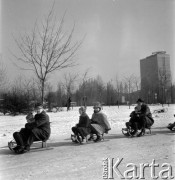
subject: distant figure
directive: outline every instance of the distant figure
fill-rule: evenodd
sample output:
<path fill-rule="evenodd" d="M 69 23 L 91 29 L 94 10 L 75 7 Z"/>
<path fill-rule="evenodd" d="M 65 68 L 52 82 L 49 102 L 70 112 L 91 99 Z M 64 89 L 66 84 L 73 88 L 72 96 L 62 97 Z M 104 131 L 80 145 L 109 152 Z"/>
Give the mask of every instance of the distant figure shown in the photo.
<path fill-rule="evenodd" d="M 71 110 L 70 109 L 71 103 L 71 97 L 69 97 L 67 101 L 67 111 Z"/>
<path fill-rule="evenodd" d="M 36 108 L 37 112 L 38 113 L 34 116 L 34 120 L 32 122 L 28 122 L 25 124 L 25 128 L 24 128 L 19 132 L 15 132 L 13 135 L 14 138 L 17 144 L 17 146 L 13 149 L 16 153 L 20 154 L 26 152 L 30 150 L 30 147 L 34 141 L 38 141 L 38 140 L 42 141 L 46 141 L 50 136 L 51 131 L 50 126 L 49 117 L 43 109 L 43 107 L 42 106 L 38 104 Z"/>
<path fill-rule="evenodd" d="M 83 105 L 86 109 L 87 98 L 85 95 L 83 98 Z"/>
<path fill-rule="evenodd" d="M 91 135 L 89 139 L 90 140 L 94 139 L 93 138 L 93 134 L 96 134 L 97 138 L 97 139 L 93 141 L 96 142 L 101 141 L 102 137 L 100 136 L 105 133 L 108 133 L 109 129 L 110 131 L 111 129 L 110 125 L 107 119 L 107 117 L 101 110 L 101 104 L 98 102 L 97 101 L 94 105 L 93 110 L 94 108 L 94 112 L 91 119 Z"/>

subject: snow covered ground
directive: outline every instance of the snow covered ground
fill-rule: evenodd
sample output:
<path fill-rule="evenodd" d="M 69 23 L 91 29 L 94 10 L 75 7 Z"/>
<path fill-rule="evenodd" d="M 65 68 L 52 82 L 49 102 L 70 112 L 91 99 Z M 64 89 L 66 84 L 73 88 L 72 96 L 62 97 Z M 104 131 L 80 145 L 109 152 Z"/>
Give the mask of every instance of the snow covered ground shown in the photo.
<path fill-rule="evenodd" d="M 71 131 L 71 127 L 75 125 L 78 121 L 79 117 L 78 108 L 80 107 L 74 107 L 74 108 L 67 112 L 66 108 L 62 110 L 64 111 L 53 113 L 48 113 L 51 123 L 51 131 L 52 131 L 51 135 L 50 140 L 55 141 L 58 137 L 60 140 L 61 136 L 67 136 L 69 137 L 72 132 Z M 106 114 L 111 125 L 112 130 L 108 132 L 111 133 L 121 133 L 121 128 L 125 127 L 125 122 L 129 121 L 129 114 L 134 110 L 134 106 L 130 106 L 130 110 L 128 106 L 120 106 L 119 108 L 116 106 L 104 106 L 102 111 Z M 1 114 L 0 117 L 0 146 L 2 146 L 6 145 L 8 141 L 12 139 L 12 136 L 13 132 L 18 131 L 22 126 L 23 128 L 26 122 L 25 115 L 12 116 L 6 115 L 5 116 Z M 149 106 L 155 121 L 153 127 L 165 127 L 170 123 L 175 121 L 174 115 L 175 113 L 175 105 L 169 105 L 171 106 L 164 105 L 164 108 L 160 105 L 152 106 L 154 105 L 150 106 Z M 87 107 L 87 113 L 91 119 L 91 117 L 93 112 L 93 107 Z M 167 112 L 163 113 L 154 113 L 154 110 L 162 109 L 163 108 L 167 110 Z"/>
<path fill-rule="evenodd" d="M 102 164 L 104 158 L 120 158 L 124 158 L 119 168 L 123 174 L 127 169 L 125 164 L 130 163 L 135 163 L 138 168 L 140 163 L 151 163 L 153 160 L 160 165 L 156 170 L 156 176 L 161 172 L 161 165 L 164 163 L 169 163 L 172 167 L 173 171 L 173 175 L 175 178 L 175 143 L 174 132 L 172 132 L 166 128 L 167 125 L 175 121 L 174 115 L 175 113 L 175 105 L 163 106 L 168 110 L 164 113 L 153 113 L 153 115 L 155 122 L 152 129 L 152 134 L 137 138 L 128 138 L 122 134 L 121 129 L 125 126 L 125 122 L 129 120 L 129 114 L 134 109 L 133 105 L 129 110 L 129 106 L 120 106 L 120 108 L 113 106 L 110 107 L 104 106 L 103 110 L 107 115 L 112 128 L 107 135 L 105 133 L 105 141 L 101 143 L 83 143 L 83 145 L 72 143 L 70 139 L 71 127 L 75 125 L 79 118 L 78 107 L 76 107 L 72 110 L 68 112 L 65 110 L 61 112 L 53 113 L 48 113 L 51 121 L 51 129 L 52 131 L 50 139 L 48 141 L 48 146 L 53 148 L 52 150 L 38 151 L 38 150 L 28 153 L 17 155 L 10 151 L 7 146 L 7 142 L 11 140 L 13 132 L 18 130 L 26 124 L 25 115 L 13 116 L 5 115 L 0 115 L 0 179 L 5 180 L 102 180 L 103 169 Z M 145 180 L 151 180 L 150 168 L 146 168 L 145 175 Z M 93 111 L 93 107 L 87 107 L 87 114 L 91 117 Z M 151 111 L 162 109 L 161 105 L 159 106 L 150 106 Z M 120 179 L 114 172 L 114 179 Z"/>

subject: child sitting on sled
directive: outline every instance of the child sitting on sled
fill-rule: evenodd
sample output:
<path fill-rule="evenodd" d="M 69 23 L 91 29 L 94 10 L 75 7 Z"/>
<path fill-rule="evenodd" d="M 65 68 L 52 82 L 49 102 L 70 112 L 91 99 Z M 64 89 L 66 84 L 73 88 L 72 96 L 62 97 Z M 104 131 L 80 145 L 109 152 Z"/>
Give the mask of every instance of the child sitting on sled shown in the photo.
<path fill-rule="evenodd" d="M 30 147 L 34 141 L 42 141 L 44 142 L 48 140 L 50 136 L 51 132 L 50 123 L 49 117 L 44 110 L 42 105 L 41 104 L 37 104 L 36 107 L 37 114 L 34 116 L 34 120 L 33 121 L 32 115 L 26 118 L 29 123 L 26 123 L 24 128 L 21 129 L 20 132 L 14 132 L 13 135 L 17 145 L 16 147 L 12 149 L 14 152 L 19 154 L 24 153 L 28 151 L 30 151 Z M 32 122 L 28 120 L 32 118 Z"/>
<path fill-rule="evenodd" d="M 71 135 L 71 138 L 73 142 L 77 142 L 82 143 L 82 142 L 89 133 L 90 135 L 90 120 L 87 114 L 86 113 L 86 108 L 84 107 L 80 107 L 79 110 L 80 117 L 79 118 L 79 123 L 77 124 L 73 127 L 72 126 L 72 130 L 74 134 L 75 135 Z"/>
<path fill-rule="evenodd" d="M 134 112 L 133 110 L 130 115 L 130 119 L 129 122 L 126 122 L 126 126 L 129 130 L 130 126 L 134 131 L 133 130 L 133 135 L 137 134 L 138 127 L 139 115 L 139 108 L 137 106 L 134 108 Z"/>
<path fill-rule="evenodd" d="M 19 146 L 18 145 L 19 142 L 16 142 L 16 139 L 15 141 L 13 140 L 9 142 L 8 145 L 10 149 L 11 150 L 15 152 L 17 151 L 15 150 L 17 150 Z M 26 124 L 29 124 L 35 122 L 34 116 L 32 112 L 29 112 L 26 117 L 26 120 L 28 122 L 24 125 L 26 126 Z M 24 137 L 25 137 L 30 133 L 28 129 L 26 127 L 22 128 L 21 128 L 19 132 L 15 132 L 14 134 L 17 134 L 18 133 Z"/>
<path fill-rule="evenodd" d="M 26 117 L 26 119 L 27 123 L 31 123 L 35 122 L 34 116 L 32 112 L 28 113 L 28 115 Z M 26 128 L 22 128 L 21 127 L 20 134 L 24 134 L 25 135 L 27 133 L 27 129 Z"/>

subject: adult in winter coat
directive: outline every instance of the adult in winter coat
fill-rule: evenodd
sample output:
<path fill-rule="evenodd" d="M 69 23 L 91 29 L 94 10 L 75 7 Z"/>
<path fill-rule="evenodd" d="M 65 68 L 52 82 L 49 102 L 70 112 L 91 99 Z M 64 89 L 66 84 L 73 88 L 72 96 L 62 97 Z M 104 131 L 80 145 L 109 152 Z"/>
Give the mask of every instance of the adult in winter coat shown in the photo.
<path fill-rule="evenodd" d="M 91 134 L 96 134 L 97 138 L 94 142 L 101 141 L 101 135 L 104 133 L 108 133 L 109 129 L 110 131 L 111 129 L 110 125 L 107 119 L 107 117 L 101 110 L 101 104 L 98 102 L 96 102 L 93 108 L 94 110 L 94 112 L 91 119 Z M 91 136 L 89 140 L 93 139 L 92 138 L 92 136 Z"/>
<path fill-rule="evenodd" d="M 38 105 L 37 108 L 37 113 L 34 117 L 35 121 L 31 123 L 26 123 L 25 126 L 25 130 L 23 130 L 23 133 L 19 132 L 15 132 L 13 135 L 14 138 L 17 144 L 17 147 L 13 148 L 16 153 L 23 153 L 30 150 L 30 147 L 34 141 L 39 141 L 37 140 L 45 141 L 50 137 L 50 133 L 51 133 L 49 117 L 43 109 L 44 108 L 40 105 Z"/>
<path fill-rule="evenodd" d="M 138 128 L 142 130 L 142 132 L 145 132 L 145 128 L 149 128 L 153 125 L 154 121 L 154 118 L 153 120 L 152 115 L 150 109 L 147 104 L 145 104 L 143 100 L 139 98 L 137 101 L 137 106 L 139 109 L 139 115 Z"/>
<path fill-rule="evenodd" d="M 79 118 L 79 123 L 75 125 L 77 126 L 72 127 L 72 130 L 75 135 L 76 135 L 78 142 L 80 142 L 80 144 L 89 133 L 90 135 L 90 120 L 87 114 L 86 113 L 86 108 L 84 107 L 80 107 L 79 110 L 80 117 Z M 79 138 L 81 137 L 81 139 Z M 80 137 L 79 136 L 80 134 Z"/>
<path fill-rule="evenodd" d="M 67 101 L 67 111 L 71 110 L 70 109 L 71 103 L 71 97 L 69 97 Z"/>

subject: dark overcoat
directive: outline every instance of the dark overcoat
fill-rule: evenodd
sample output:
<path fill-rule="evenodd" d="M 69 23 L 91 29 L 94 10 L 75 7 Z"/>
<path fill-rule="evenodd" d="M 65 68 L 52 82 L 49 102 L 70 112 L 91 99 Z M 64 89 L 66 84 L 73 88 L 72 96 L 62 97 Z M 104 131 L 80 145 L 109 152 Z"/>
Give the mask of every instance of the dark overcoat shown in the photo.
<path fill-rule="evenodd" d="M 34 118 L 35 118 L 35 122 L 31 123 L 28 123 L 24 126 L 28 129 L 30 129 L 36 138 L 36 139 L 44 141 L 46 141 L 50 136 L 51 131 L 50 124 L 49 116 L 47 115 L 45 111 L 42 111 L 40 114 L 36 114 Z"/>
<path fill-rule="evenodd" d="M 147 128 L 151 127 L 154 123 L 154 120 L 151 113 L 150 109 L 147 104 L 143 103 L 141 106 L 140 115 L 140 119 L 143 118 L 144 118 L 146 122 L 146 126 Z"/>
<path fill-rule="evenodd" d="M 80 133 L 84 136 L 87 136 L 90 132 L 90 120 L 87 114 L 85 113 L 83 113 L 79 118 L 79 123 L 77 124 L 77 128 Z"/>

